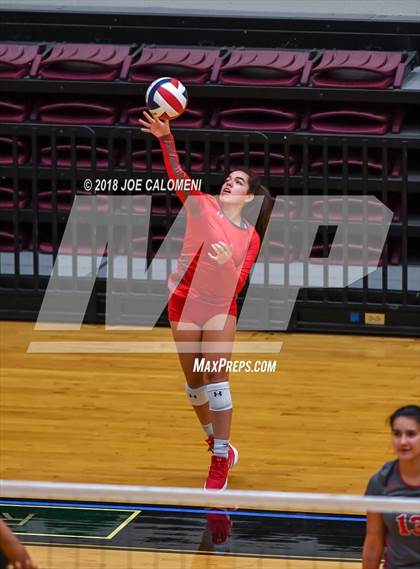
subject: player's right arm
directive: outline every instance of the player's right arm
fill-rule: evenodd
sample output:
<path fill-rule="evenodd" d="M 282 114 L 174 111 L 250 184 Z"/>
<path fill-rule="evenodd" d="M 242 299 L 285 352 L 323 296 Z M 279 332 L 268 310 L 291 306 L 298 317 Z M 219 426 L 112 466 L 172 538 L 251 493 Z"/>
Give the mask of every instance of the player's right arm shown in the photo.
<path fill-rule="evenodd" d="M 161 120 L 152 116 L 144 110 L 144 120 L 139 118 L 139 122 L 142 126 L 141 131 L 149 133 L 155 136 L 159 141 L 162 151 L 166 170 L 169 178 L 173 180 L 190 181 L 190 177 L 183 169 L 180 164 L 174 139 L 170 129 L 169 120 Z M 183 205 L 189 195 L 201 195 L 201 191 L 197 190 L 185 191 L 182 182 L 179 188 L 175 187 L 175 191 Z M 188 204 L 191 214 L 197 209 L 196 198 Z"/>
<path fill-rule="evenodd" d="M 383 553 L 385 541 L 385 528 L 382 515 L 379 513 L 367 513 L 367 521 L 366 534 L 363 547 L 362 564 L 362 569 L 379 569 Z"/>
<path fill-rule="evenodd" d="M 37 567 L 30 558 L 24 547 L 17 538 L 10 530 L 4 522 L 0 519 L 0 545 L 1 549 L 12 564 L 13 569 L 37 569 Z"/>

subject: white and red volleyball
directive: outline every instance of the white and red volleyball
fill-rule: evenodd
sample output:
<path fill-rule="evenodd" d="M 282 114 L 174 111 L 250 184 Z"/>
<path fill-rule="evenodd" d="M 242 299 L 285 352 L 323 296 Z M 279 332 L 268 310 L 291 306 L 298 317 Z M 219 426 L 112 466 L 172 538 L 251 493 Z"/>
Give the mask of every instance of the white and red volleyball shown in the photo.
<path fill-rule="evenodd" d="M 177 79 L 169 77 L 164 77 L 158 79 L 151 83 L 146 92 L 146 103 L 152 115 L 157 118 L 172 120 L 176 118 L 182 114 L 186 107 L 188 98 L 185 86 Z"/>

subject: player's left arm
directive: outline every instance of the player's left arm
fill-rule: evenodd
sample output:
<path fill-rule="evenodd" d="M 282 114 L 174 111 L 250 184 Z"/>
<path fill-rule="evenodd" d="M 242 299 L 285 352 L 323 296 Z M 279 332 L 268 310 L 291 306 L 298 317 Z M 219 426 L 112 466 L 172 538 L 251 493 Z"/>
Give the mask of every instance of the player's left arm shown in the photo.
<path fill-rule="evenodd" d="M 254 264 L 259 252 L 260 246 L 260 239 L 256 231 L 254 230 L 249 248 L 248 249 L 247 254 L 239 272 L 237 286 L 234 294 L 238 294 L 244 286 Z"/>

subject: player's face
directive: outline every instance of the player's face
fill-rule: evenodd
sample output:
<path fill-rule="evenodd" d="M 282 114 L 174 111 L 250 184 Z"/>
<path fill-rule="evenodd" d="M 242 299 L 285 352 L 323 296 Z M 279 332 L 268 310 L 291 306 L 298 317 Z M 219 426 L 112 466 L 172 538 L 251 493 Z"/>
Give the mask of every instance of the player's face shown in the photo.
<path fill-rule="evenodd" d="M 254 196 L 248 193 L 249 191 L 249 177 L 245 172 L 239 171 L 233 171 L 228 175 L 223 184 L 220 193 L 220 201 L 222 204 L 243 205 L 252 200 Z"/>
<path fill-rule="evenodd" d="M 420 458 L 420 426 L 415 419 L 407 417 L 398 417 L 394 422 L 392 428 L 392 443 L 399 460 L 411 460 Z"/>

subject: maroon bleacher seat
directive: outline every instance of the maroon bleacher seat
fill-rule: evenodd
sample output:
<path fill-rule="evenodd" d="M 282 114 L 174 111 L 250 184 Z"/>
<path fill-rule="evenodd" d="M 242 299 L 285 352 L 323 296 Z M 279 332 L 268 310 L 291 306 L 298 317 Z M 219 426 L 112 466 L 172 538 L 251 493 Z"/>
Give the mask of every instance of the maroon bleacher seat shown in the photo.
<path fill-rule="evenodd" d="M 139 82 L 149 82 L 163 76 L 174 76 L 186 84 L 195 83 L 203 83 L 209 80 L 215 80 L 218 74 L 222 60 L 217 49 L 206 49 L 184 48 L 166 47 L 168 48 L 156 47 L 144 47 L 138 60 L 131 64 L 129 71 L 129 80 Z"/>
<path fill-rule="evenodd" d="M 362 266 L 364 263 L 364 254 L 365 248 L 362 241 L 358 242 L 348 242 L 345 248 L 341 243 L 334 244 L 334 253 L 330 241 L 327 245 L 327 253 L 325 257 L 324 252 L 324 244 L 315 244 L 312 248 L 310 260 L 311 263 L 318 263 L 323 262 L 327 256 L 329 264 L 344 265 L 344 250 L 347 249 L 347 264 L 351 266 L 353 265 Z M 381 248 L 373 246 L 366 246 L 366 261 L 368 266 L 382 265 L 382 260 L 381 258 L 377 264 L 378 255 L 382 250 Z"/>
<path fill-rule="evenodd" d="M 210 110 L 204 106 L 200 107 L 192 105 L 188 105 L 184 112 L 180 116 L 175 119 L 171 121 L 171 125 L 176 128 L 202 128 L 206 126 L 209 122 L 211 114 Z"/>
<path fill-rule="evenodd" d="M 120 206 L 121 210 L 138 214 L 142 214 L 147 212 L 147 208 L 144 202 L 144 195 L 139 194 L 135 192 L 128 194 L 126 198 L 122 201 Z"/>
<path fill-rule="evenodd" d="M 209 122 L 210 111 L 206 108 L 202 108 L 192 105 L 188 105 L 184 112 L 177 118 L 171 121 L 171 126 L 177 128 L 202 128 Z M 148 110 L 146 104 L 141 106 L 131 106 L 124 111 L 119 122 L 133 126 L 139 127 L 138 119 L 143 117 L 143 111 Z"/>
<path fill-rule="evenodd" d="M 384 221 L 382 205 L 376 201 L 368 200 L 366 211 L 368 214 L 367 218 L 364 217 L 364 208 L 363 203 L 364 199 L 356 196 L 346 198 L 347 208 L 347 219 L 350 221 L 366 221 L 379 223 Z M 333 198 L 329 196 L 328 201 L 325 207 L 325 217 L 324 214 L 324 200 L 317 200 L 313 202 L 311 215 L 315 219 L 324 220 L 329 222 L 340 221 L 344 220 L 345 209 L 342 197 Z"/>
<path fill-rule="evenodd" d="M 320 152 L 312 158 L 310 158 L 310 165 L 309 167 L 311 171 L 317 170 L 322 173 L 325 163 L 328 165 L 328 173 L 331 174 L 336 172 L 343 173 L 344 166 L 343 151 L 338 147 L 337 149 L 330 149 L 328 153 L 328 158 L 324 162 L 322 152 Z M 371 148 L 367 154 L 367 171 L 369 175 L 381 175 L 384 169 L 383 159 L 381 150 Z M 361 149 L 352 149 L 349 153 L 347 164 L 349 174 L 355 174 L 360 176 L 363 172 L 363 154 Z M 389 153 L 387 166 L 389 175 L 394 176 L 399 176 L 401 172 L 401 161 L 399 156 Z"/>
<path fill-rule="evenodd" d="M 147 170 L 147 157 L 148 151 L 145 149 L 134 150 L 131 154 L 132 168 L 136 170 Z M 192 151 L 188 153 L 190 163 L 188 170 L 192 172 L 199 172 L 203 170 L 204 166 L 204 153 Z M 165 170 L 161 149 L 152 148 L 150 152 L 151 160 L 151 167 L 152 171 L 159 170 Z M 187 154 L 185 149 L 179 148 L 178 151 L 180 161 L 186 168 L 187 160 Z M 119 167 L 127 167 L 128 163 L 124 156 L 119 163 Z"/>
<path fill-rule="evenodd" d="M 75 248 L 72 244 L 67 244 L 60 243 L 60 238 L 58 241 L 57 250 L 61 254 L 71 254 L 75 253 L 79 255 L 92 255 L 93 253 L 90 233 L 89 235 L 87 231 L 85 236 L 86 242 L 80 242 L 80 235 L 76 236 Z M 41 236 L 40 236 L 38 248 L 41 253 L 48 254 L 52 254 L 55 250 L 48 230 L 43 233 L 41 229 Z M 97 245 L 96 254 L 100 256 L 103 254 L 107 255 L 107 248 L 104 253 L 102 245 Z"/>
<path fill-rule="evenodd" d="M 147 111 L 148 109 L 146 105 L 130 104 L 125 108 L 123 110 L 120 119 L 120 123 L 129 125 L 139 127 L 139 119 L 143 117 L 143 111 Z"/>
<path fill-rule="evenodd" d="M 0 79 L 19 79 L 29 74 L 32 65 L 39 51 L 39 45 L 25 45 L 0 43 Z"/>
<path fill-rule="evenodd" d="M 43 184 L 42 183 L 37 194 L 37 201 L 38 209 L 44 211 L 51 211 L 54 209 L 53 200 L 54 192 L 56 196 L 57 211 L 62 212 L 69 212 L 73 207 L 76 208 L 74 204 L 74 197 L 77 191 L 71 190 L 72 186 L 71 182 L 64 180 L 58 180 L 55 190 L 51 189 L 51 183 Z M 93 197 L 92 193 L 93 201 L 96 211 L 103 213 L 109 209 L 108 196 L 107 194 L 95 193 Z M 77 201 L 77 210 L 81 212 L 89 212 L 93 209 L 83 201 L 83 206 L 80 201 Z M 86 195 L 84 192 L 82 195 Z"/>
<path fill-rule="evenodd" d="M 148 237 L 136 235 L 136 234 L 130 236 L 130 241 L 128 241 L 128 235 L 123 232 L 116 236 L 118 240 L 116 247 L 116 251 L 118 255 L 127 255 L 131 252 L 132 256 L 137 256 L 146 257 L 148 245 Z"/>
<path fill-rule="evenodd" d="M 131 240 L 132 254 L 135 256 L 146 256 L 147 252 L 148 242 L 148 238 L 146 237 L 142 237 L 134 236 Z M 124 252 L 128 252 L 128 248 L 126 248 Z"/>
<path fill-rule="evenodd" d="M 93 166 L 92 160 L 93 156 L 93 150 L 91 145 L 87 144 L 75 144 L 74 148 L 75 158 L 75 166 L 82 168 L 89 168 Z M 101 146 L 95 146 L 96 156 L 96 168 L 107 168 L 112 165 L 112 157 L 116 164 L 119 156 L 118 148 L 114 148 L 114 152 L 115 156 L 111 157 L 108 148 Z M 60 144 L 56 146 L 56 165 L 60 167 L 70 167 L 73 165 L 72 160 L 72 146 L 68 144 Z M 40 149 L 40 163 L 44 166 L 50 166 L 54 165 L 53 158 L 53 146 L 47 146 Z"/>
<path fill-rule="evenodd" d="M 157 194 L 158 195 L 153 195 L 151 211 L 153 215 L 162 215 L 164 216 L 168 213 L 172 215 L 177 215 L 181 208 L 181 204 L 179 198 L 171 193 L 170 199 L 170 203 L 167 204 L 166 196 Z M 169 212 L 167 211 L 169 206 Z"/>
<path fill-rule="evenodd" d="M 246 157 L 249 156 L 249 163 L 252 170 L 259 174 L 264 174 L 264 169 L 265 153 L 262 151 L 250 151 L 248 154 L 243 151 L 232 152 L 227 155 L 223 154 L 214 159 L 213 168 L 219 170 L 224 169 L 227 157 L 227 163 L 229 171 L 231 171 L 244 166 Z M 271 175 L 282 175 L 286 173 L 286 169 L 285 154 L 278 152 L 270 152 L 268 156 L 268 170 Z M 296 154 L 290 153 L 288 163 L 288 175 L 295 175 L 299 167 L 299 162 Z"/>
<path fill-rule="evenodd" d="M 400 131 L 402 122 L 402 111 L 398 108 L 394 109 L 390 108 L 378 109 L 370 107 L 358 107 L 353 104 L 349 104 L 345 107 L 336 107 L 332 104 L 330 109 L 315 110 L 302 121 L 302 128 L 315 132 L 346 134 L 363 134 L 382 135 L 390 131 L 397 133 Z"/>
<path fill-rule="evenodd" d="M 85 125 L 94 124 L 101 125 L 110 125 L 115 123 L 117 119 L 117 109 L 111 104 L 99 102 L 89 102 L 81 100 L 70 100 L 50 103 L 39 106 L 32 114 L 33 119 L 46 123 L 57 123 L 62 124 Z"/>
<path fill-rule="evenodd" d="M 57 197 L 57 210 L 62 212 L 66 212 L 70 211 L 72 205 L 73 199 L 73 192 L 69 189 L 57 189 L 55 193 Z M 53 191 L 43 191 L 38 193 L 38 208 L 41 210 L 53 210 Z"/>
<path fill-rule="evenodd" d="M 22 122 L 26 120 L 30 115 L 30 111 L 29 102 L 18 101 L 10 98 L 2 98 L 0 101 L 0 122 Z"/>
<path fill-rule="evenodd" d="M 12 223 L 2 223 L 2 226 L 0 230 L 0 252 L 10 252 L 12 253 L 16 250 L 15 245 L 15 235 L 14 228 Z M 29 243 L 29 236 L 24 230 L 20 229 L 17 238 L 17 250 L 22 251 L 28 249 Z"/>
<path fill-rule="evenodd" d="M 13 150 L 13 137 L 0 137 L 0 165 L 14 165 Z M 22 165 L 26 163 L 29 159 L 29 153 L 28 146 L 24 140 L 18 139 L 16 141 L 16 162 L 18 165 Z"/>
<path fill-rule="evenodd" d="M 14 207 L 14 193 L 13 187 L 9 187 L 1 185 L 0 188 L 0 209 L 10 209 Z M 28 202 L 28 197 L 26 192 L 18 190 L 17 195 L 17 206 L 21 209 L 25 207 Z"/>
<path fill-rule="evenodd" d="M 392 196 L 394 197 L 389 197 L 386 204 L 388 208 L 392 211 L 393 211 L 393 216 L 392 220 L 395 222 L 399 222 L 401 219 L 401 211 L 402 207 L 401 198 L 400 196 Z M 381 199 L 380 196 L 379 199 Z"/>
<path fill-rule="evenodd" d="M 220 71 L 219 82 L 226 84 L 290 87 L 299 83 L 306 84 L 311 68 L 310 52 L 299 52 L 283 50 L 233 50 L 230 55 L 228 60 L 222 67 Z"/>
<path fill-rule="evenodd" d="M 77 201 L 76 202 L 77 205 L 72 207 L 76 207 L 77 211 L 84 212 L 90 212 L 94 211 L 98 212 L 103 213 L 108 211 L 110 206 L 110 194 L 106 194 L 94 193 L 94 200 L 90 201 L 89 199 L 89 203 Z"/>
<path fill-rule="evenodd" d="M 61 254 L 73 254 L 73 251 L 80 255 L 92 255 L 93 251 L 91 245 L 85 244 L 78 244 L 75 249 L 70 245 L 60 244 L 57 250 Z M 47 241 L 43 241 L 39 243 L 39 252 L 46 254 L 51 254 L 54 252 L 54 248 L 52 242 Z M 96 254 L 99 255 L 106 254 L 106 250 L 104 253 L 102 247 L 98 246 Z"/>
<path fill-rule="evenodd" d="M 290 241 L 286 249 L 286 245 L 283 241 L 275 240 L 269 240 L 268 245 L 268 260 L 271 262 L 291 262 L 297 259 L 295 245 Z"/>
<path fill-rule="evenodd" d="M 56 44 L 51 51 L 45 58 L 41 60 L 37 68 L 32 71 L 32 76 L 38 76 L 44 79 L 71 80 L 90 80 L 111 81 L 120 75 L 124 62 L 128 58 L 130 51 L 130 46 L 126 45 L 74 44 Z"/>
<path fill-rule="evenodd" d="M 300 213 L 298 204 L 295 200 L 288 198 L 288 214 L 286 208 L 286 200 L 280 196 L 276 196 L 275 201 L 276 205 L 272 212 L 271 219 L 296 219 Z"/>
<path fill-rule="evenodd" d="M 401 242 L 399 241 L 392 241 L 388 248 L 388 260 L 389 264 L 394 266 L 402 264 L 401 263 L 402 251 Z"/>
<path fill-rule="evenodd" d="M 309 82 L 315 87 L 350 88 L 377 88 L 384 89 L 392 85 L 397 88 L 401 87 L 407 64 L 403 62 L 405 54 L 397 52 L 326 50 L 323 54 L 321 61 L 313 68 Z"/>
<path fill-rule="evenodd" d="M 299 128 L 300 120 L 299 112 L 280 106 L 276 107 L 268 105 L 262 106 L 254 101 L 253 106 L 243 106 L 242 102 L 233 107 L 225 108 L 215 112 L 210 122 L 211 127 L 217 127 L 228 129 L 237 129 L 267 131 L 281 131 L 290 132 Z"/>
<path fill-rule="evenodd" d="M 183 236 L 171 236 L 170 240 L 167 242 L 170 247 L 171 251 L 171 255 L 175 257 L 178 255 L 181 250 L 183 242 Z M 169 239 L 164 234 L 161 234 L 152 236 L 152 253 L 154 254 L 158 251 L 162 244 L 165 239 Z"/>

